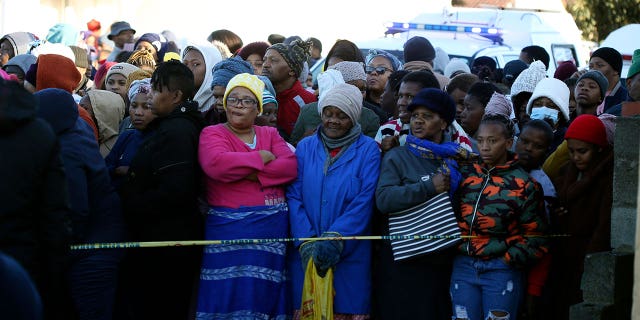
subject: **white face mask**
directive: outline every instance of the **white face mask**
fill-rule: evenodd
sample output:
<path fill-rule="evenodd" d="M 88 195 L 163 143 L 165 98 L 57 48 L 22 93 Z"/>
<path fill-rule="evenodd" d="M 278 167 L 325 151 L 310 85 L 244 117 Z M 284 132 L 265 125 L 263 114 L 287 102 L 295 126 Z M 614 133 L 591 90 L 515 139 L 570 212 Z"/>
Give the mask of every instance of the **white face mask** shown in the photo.
<path fill-rule="evenodd" d="M 558 121 L 558 117 L 559 111 L 545 106 L 541 106 L 543 107 L 536 107 L 532 109 L 530 117 L 532 119 L 543 120 L 546 118 L 550 119 L 553 123 L 555 125 L 557 125 Z"/>

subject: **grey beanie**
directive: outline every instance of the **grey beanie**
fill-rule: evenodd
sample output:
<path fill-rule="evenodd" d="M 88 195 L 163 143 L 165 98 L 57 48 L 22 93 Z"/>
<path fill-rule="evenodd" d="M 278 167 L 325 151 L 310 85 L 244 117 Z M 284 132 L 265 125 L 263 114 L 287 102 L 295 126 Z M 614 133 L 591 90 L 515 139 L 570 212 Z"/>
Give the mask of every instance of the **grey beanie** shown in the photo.
<path fill-rule="evenodd" d="M 591 79 L 595 81 L 598 85 L 600 89 L 601 97 L 603 99 L 604 99 L 606 95 L 606 91 L 609 85 L 607 78 L 599 71 L 597 70 L 590 70 L 581 76 L 578 80 L 579 83 L 582 79 Z"/>

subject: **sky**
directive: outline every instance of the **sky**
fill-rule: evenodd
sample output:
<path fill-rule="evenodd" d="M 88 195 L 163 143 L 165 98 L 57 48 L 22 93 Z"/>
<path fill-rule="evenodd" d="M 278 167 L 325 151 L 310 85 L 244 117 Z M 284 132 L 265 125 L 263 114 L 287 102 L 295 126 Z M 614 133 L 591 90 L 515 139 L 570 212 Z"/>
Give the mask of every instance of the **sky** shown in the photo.
<path fill-rule="evenodd" d="M 204 40 L 212 31 L 219 29 L 228 29 L 239 35 L 245 44 L 255 41 L 265 41 L 270 33 L 277 33 L 287 36 L 298 35 L 305 39 L 312 36 L 321 40 L 326 53 L 336 39 L 348 39 L 353 41 L 368 40 L 384 36 L 385 23 L 395 21 L 406 21 L 427 10 L 441 10 L 448 1 L 436 0 L 395 0 L 392 6 L 389 2 L 371 2 L 336 0 L 305 1 L 287 0 L 258 1 L 254 0 L 200 1 L 185 0 L 171 1 L 130 0 L 90 1 L 71 0 L 63 1 L 72 5 L 64 9 L 41 5 L 39 0 L 0 0 L 0 34 L 18 31 L 31 31 L 42 37 L 46 36 L 47 30 L 57 22 L 66 22 L 85 28 L 86 22 L 94 18 L 101 21 L 105 33 L 111 22 L 118 20 L 126 20 L 136 29 L 138 35 L 148 32 L 160 32 L 169 28 L 180 38 Z M 16 13 L 28 13 L 29 20 Z"/>

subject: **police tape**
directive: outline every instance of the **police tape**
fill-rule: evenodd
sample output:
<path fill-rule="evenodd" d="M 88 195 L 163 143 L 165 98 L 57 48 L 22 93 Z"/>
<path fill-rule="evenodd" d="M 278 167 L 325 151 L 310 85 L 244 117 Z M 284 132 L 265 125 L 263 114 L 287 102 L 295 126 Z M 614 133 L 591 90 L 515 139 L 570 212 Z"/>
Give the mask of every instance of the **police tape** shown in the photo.
<path fill-rule="evenodd" d="M 165 241 L 129 242 L 95 243 L 71 245 L 71 250 L 115 249 L 134 248 L 182 247 L 187 246 L 226 245 L 249 244 L 257 244 L 279 242 L 293 242 L 316 241 L 339 240 L 433 240 L 459 238 L 459 239 L 482 238 L 487 236 L 442 235 L 389 235 L 387 236 L 353 236 L 331 237 L 289 238 L 240 239 L 216 240 L 187 240 Z M 567 237 L 570 235 L 560 234 L 553 235 L 522 235 L 525 237 L 541 237 L 545 238 L 560 237 Z"/>

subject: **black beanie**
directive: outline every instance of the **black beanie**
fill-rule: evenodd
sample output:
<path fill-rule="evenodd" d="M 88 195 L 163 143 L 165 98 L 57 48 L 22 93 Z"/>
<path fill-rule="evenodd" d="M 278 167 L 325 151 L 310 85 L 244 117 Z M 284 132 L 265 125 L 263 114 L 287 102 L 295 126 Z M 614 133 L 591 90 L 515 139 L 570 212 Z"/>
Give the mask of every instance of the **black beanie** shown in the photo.
<path fill-rule="evenodd" d="M 612 68 L 614 70 L 620 75 L 622 71 L 622 63 L 623 63 L 621 54 L 617 50 L 613 48 L 607 47 L 603 47 L 596 50 L 591 56 L 591 58 L 598 57 L 606 61 Z"/>
<path fill-rule="evenodd" d="M 419 36 L 415 36 L 405 42 L 404 47 L 404 62 L 419 61 L 430 62 L 434 60 L 435 56 L 435 50 L 431 43 L 426 38 Z"/>
<path fill-rule="evenodd" d="M 444 119 L 449 126 L 455 118 L 456 112 L 456 107 L 455 103 L 447 93 L 439 89 L 433 88 L 424 88 L 417 93 L 412 100 L 412 102 L 407 106 L 407 110 L 412 111 L 417 107 L 421 106 L 439 114 Z"/>

